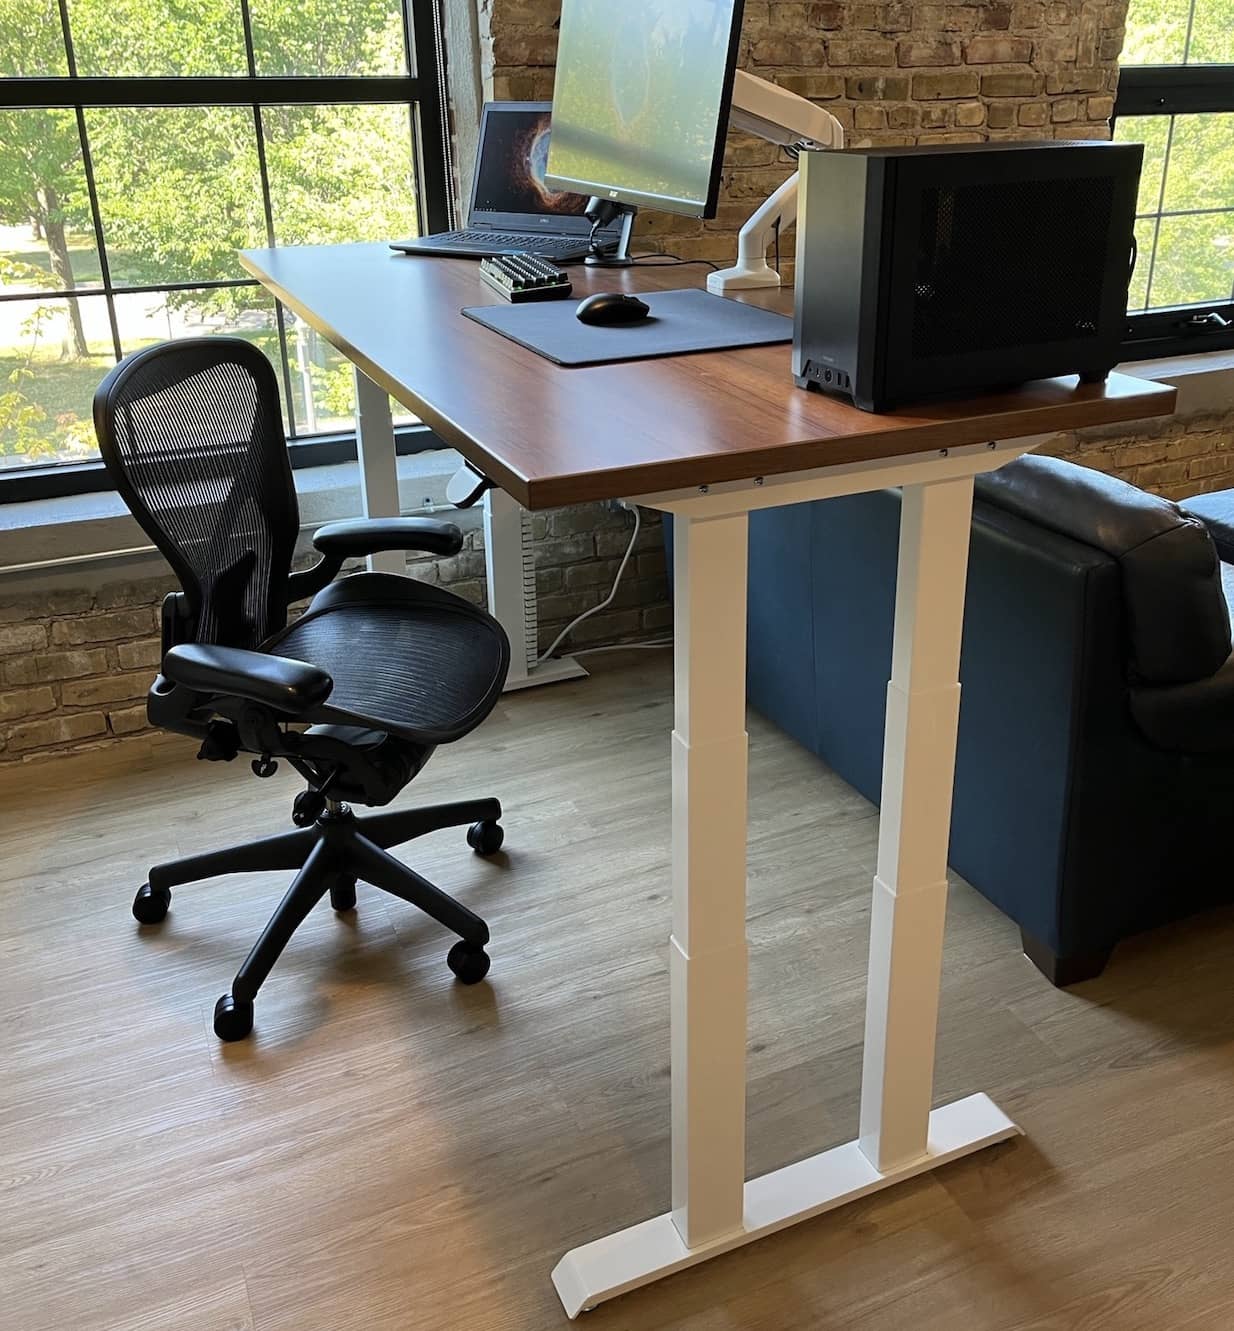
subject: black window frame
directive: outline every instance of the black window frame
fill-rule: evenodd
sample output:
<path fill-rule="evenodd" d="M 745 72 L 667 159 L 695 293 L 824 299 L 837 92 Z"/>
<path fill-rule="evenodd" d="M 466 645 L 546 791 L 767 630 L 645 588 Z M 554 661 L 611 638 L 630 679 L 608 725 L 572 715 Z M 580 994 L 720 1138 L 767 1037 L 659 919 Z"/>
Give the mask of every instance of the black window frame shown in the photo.
<path fill-rule="evenodd" d="M 399 0 L 404 26 L 407 73 L 394 75 L 266 76 L 256 74 L 249 0 L 237 0 L 243 27 L 247 74 L 222 76 L 81 76 L 77 72 L 67 0 L 56 0 L 68 75 L 47 77 L 0 77 L 0 110 L 68 109 L 75 113 L 99 259 L 102 283 L 79 297 L 106 301 L 114 355 L 122 355 L 115 305 L 116 295 L 261 285 L 251 278 L 131 287 L 111 283 L 85 118 L 88 109 L 124 107 L 241 107 L 253 113 L 268 246 L 275 243 L 261 108 L 272 105 L 318 105 L 405 104 L 410 108 L 418 222 L 422 233 L 450 229 L 456 213 L 447 112 L 441 0 Z M 101 460 L 28 464 L 0 471 L 0 504 L 110 491 L 113 487 Z M 358 456 L 354 431 L 296 436 L 284 306 L 274 301 L 281 356 L 280 367 L 291 428 L 289 452 L 293 469 L 351 462 Z M 446 446 L 426 425 L 396 427 L 396 452 L 406 455 Z M 0 292 L 0 302 L 30 300 L 32 294 Z"/>
<path fill-rule="evenodd" d="M 1116 126 L 1119 117 L 1170 116 L 1211 113 L 1234 113 L 1234 65 L 1196 65 L 1128 65 L 1121 68 L 1113 121 Z M 1234 288 L 1229 299 L 1128 313 L 1123 353 L 1126 360 L 1141 360 L 1234 348 Z M 1151 251 L 1141 244 L 1138 262 L 1146 262 Z M 1169 146 L 1167 142 L 1165 168 L 1169 165 Z"/>

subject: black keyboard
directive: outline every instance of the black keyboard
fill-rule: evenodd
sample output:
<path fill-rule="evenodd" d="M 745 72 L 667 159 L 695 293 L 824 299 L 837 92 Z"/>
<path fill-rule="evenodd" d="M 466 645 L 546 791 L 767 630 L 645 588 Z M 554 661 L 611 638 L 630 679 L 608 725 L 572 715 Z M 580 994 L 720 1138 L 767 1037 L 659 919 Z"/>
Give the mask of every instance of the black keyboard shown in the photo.
<path fill-rule="evenodd" d="M 586 237 L 556 236 L 533 233 L 511 233 L 485 229 L 468 228 L 445 233 L 434 234 L 420 239 L 403 242 L 392 242 L 391 248 L 408 253 L 489 257 L 497 254 L 530 253 L 568 263 L 583 258 L 589 253 L 589 242 Z"/>
<path fill-rule="evenodd" d="M 490 246 L 500 249 L 513 248 L 520 252 L 529 252 L 542 255 L 569 255 L 587 252 L 587 241 L 576 237 L 559 237 L 522 233 L 505 233 L 489 230 L 475 230 L 469 229 L 445 234 L 436 238 L 446 244 L 460 244 L 481 247 Z"/>

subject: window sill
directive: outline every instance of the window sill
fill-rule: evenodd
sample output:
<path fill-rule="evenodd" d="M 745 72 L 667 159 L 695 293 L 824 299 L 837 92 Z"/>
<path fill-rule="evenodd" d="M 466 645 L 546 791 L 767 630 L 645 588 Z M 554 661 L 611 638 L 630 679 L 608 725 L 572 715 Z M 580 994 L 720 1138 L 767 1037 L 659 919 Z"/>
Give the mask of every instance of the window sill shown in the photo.
<path fill-rule="evenodd" d="M 115 492 L 99 492 L 0 506 L 0 579 L 36 586 L 71 581 L 74 586 L 96 585 L 118 578 L 129 579 L 166 566 Z M 308 546 L 311 531 L 323 523 L 358 516 L 361 509 L 358 463 L 303 468 L 294 473 L 302 526 L 301 546 Z M 447 504 L 445 486 L 461 462 L 454 450 L 436 450 L 398 457 L 400 505 L 403 514 L 449 508 L 461 525 L 471 526 L 473 520 Z"/>
<path fill-rule="evenodd" d="M 1151 360 L 1127 362 L 1117 367 L 1121 373 L 1175 386 L 1178 391 L 1177 415 L 1226 414 L 1234 403 L 1234 350 L 1226 349 Z"/>

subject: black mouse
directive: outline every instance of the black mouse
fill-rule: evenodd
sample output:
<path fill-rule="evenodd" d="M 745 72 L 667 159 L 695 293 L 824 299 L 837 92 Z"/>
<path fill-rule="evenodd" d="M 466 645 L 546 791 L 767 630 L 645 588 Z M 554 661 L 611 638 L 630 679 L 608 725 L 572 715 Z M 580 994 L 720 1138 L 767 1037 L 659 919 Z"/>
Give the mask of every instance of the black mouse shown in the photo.
<path fill-rule="evenodd" d="M 649 305 L 636 296 L 619 292 L 602 292 L 589 297 L 578 304 L 575 317 L 586 324 L 604 326 L 631 324 L 645 320 L 651 311 Z"/>

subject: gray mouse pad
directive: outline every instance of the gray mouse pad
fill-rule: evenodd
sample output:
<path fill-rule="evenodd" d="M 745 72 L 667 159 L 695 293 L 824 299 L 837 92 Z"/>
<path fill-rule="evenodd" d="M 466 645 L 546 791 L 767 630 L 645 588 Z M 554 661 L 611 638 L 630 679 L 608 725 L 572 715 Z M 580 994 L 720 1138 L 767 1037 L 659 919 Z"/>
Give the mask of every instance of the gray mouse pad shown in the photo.
<path fill-rule="evenodd" d="M 575 317 L 579 302 L 573 299 L 518 305 L 510 304 L 465 308 L 462 314 L 559 365 L 575 367 L 792 341 L 792 318 L 696 289 L 684 289 L 640 294 L 652 311 L 641 323 L 605 327 L 585 324 Z"/>

